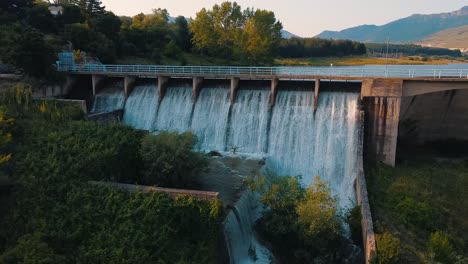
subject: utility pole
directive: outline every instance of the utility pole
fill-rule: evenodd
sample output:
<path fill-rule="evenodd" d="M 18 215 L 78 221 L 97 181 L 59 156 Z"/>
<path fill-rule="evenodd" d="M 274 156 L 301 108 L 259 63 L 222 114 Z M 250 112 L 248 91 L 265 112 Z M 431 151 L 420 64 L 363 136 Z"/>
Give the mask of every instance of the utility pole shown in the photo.
<path fill-rule="evenodd" d="M 388 75 L 388 61 L 389 45 L 390 39 L 388 36 L 387 40 L 387 44 L 386 59 L 386 75 Z"/>

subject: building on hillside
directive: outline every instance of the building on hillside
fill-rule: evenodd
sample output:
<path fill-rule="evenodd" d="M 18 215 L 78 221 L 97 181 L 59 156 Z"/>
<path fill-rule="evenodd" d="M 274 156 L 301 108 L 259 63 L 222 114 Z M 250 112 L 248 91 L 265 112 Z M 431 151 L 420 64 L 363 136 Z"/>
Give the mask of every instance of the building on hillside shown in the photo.
<path fill-rule="evenodd" d="M 59 5 L 50 5 L 48 8 L 51 14 L 55 16 L 61 15 L 63 11 L 63 7 Z"/>

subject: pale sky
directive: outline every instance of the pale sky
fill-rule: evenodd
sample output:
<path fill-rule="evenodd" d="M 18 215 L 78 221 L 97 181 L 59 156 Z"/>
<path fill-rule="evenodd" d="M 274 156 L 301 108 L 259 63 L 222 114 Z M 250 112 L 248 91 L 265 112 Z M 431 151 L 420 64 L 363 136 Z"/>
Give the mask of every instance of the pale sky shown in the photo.
<path fill-rule="evenodd" d="M 468 5 L 468 0 L 254 0 L 238 0 L 237 2 L 243 9 L 250 7 L 274 11 L 277 17 L 283 24 L 284 29 L 303 37 L 311 37 L 325 30 L 339 30 L 363 24 L 373 24 L 380 25 L 414 14 L 426 14 L 448 12 L 457 10 L 464 6 Z M 166 8 L 173 17 L 179 16 L 192 17 L 203 7 L 209 8 L 224 1 L 206 0 L 101 0 L 107 9 L 118 15 L 132 16 L 142 12 L 151 13 L 152 8 Z"/>

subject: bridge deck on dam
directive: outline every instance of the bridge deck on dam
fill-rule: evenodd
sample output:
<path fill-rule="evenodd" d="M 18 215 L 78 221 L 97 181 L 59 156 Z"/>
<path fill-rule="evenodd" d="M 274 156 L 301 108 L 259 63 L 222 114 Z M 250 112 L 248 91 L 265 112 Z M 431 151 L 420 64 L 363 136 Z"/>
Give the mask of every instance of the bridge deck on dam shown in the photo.
<path fill-rule="evenodd" d="M 236 67 L 214 66 L 170 66 L 148 65 L 113 65 L 95 64 L 73 65 L 63 65 L 58 62 L 56 66 L 58 71 L 79 74 L 87 74 L 113 76 L 159 77 L 157 76 L 183 77 L 226 78 L 236 77 L 244 79 L 269 79 L 273 78 L 284 79 L 296 79 L 300 80 L 311 79 L 356 80 L 360 80 L 372 78 L 391 78 L 428 81 L 433 80 L 444 79 L 444 81 L 464 81 L 468 80 L 468 69 L 427 69 L 419 68 L 393 67 L 389 68 L 385 67 Z"/>

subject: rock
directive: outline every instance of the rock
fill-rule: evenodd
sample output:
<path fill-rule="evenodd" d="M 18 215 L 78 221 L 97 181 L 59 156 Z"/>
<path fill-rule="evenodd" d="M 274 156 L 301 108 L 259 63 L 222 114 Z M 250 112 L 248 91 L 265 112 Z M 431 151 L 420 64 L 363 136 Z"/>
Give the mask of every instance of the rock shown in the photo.
<path fill-rule="evenodd" d="M 208 155 L 214 157 L 222 157 L 222 154 L 220 152 L 212 150 L 212 151 L 209 152 Z"/>

